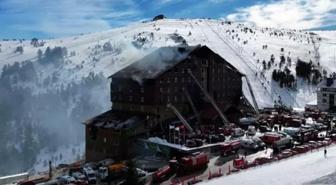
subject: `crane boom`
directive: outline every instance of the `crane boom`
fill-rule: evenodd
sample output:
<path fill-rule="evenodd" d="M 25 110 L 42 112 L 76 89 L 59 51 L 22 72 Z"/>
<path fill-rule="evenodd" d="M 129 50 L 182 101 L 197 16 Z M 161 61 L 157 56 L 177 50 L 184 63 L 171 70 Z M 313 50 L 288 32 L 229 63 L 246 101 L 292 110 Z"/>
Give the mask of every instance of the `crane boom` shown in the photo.
<path fill-rule="evenodd" d="M 192 134 L 194 132 L 192 128 L 185 119 L 182 115 L 177 109 L 177 108 L 170 103 L 169 104 L 168 102 L 167 107 L 171 109 L 181 121 Z"/>
<path fill-rule="evenodd" d="M 228 119 L 226 118 L 217 105 L 214 100 L 210 95 L 202 86 L 193 74 L 191 70 L 189 69 L 188 71 L 189 75 L 190 75 L 197 85 L 201 90 L 206 97 L 210 102 L 218 113 L 221 118 L 222 119 L 224 123 L 229 123 Z"/>
<path fill-rule="evenodd" d="M 191 107 L 197 118 L 197 120 L 200 124 L 201 121 L 199 113 L 196 108 L 194 103 L 191 98 L 189 93 L 188 90 L 186 90 L 184 91 L 186 98 L 187 96 L 187 100 L 189 101 Z"/>

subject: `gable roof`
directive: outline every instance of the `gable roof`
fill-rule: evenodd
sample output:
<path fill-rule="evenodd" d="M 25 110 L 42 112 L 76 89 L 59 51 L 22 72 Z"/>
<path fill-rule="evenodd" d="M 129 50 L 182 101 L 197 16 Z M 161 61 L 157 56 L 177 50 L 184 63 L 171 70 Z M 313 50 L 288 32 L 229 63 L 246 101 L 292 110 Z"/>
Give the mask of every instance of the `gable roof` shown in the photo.
<path fill-rule="evenodd" d="M 199 45 L 193 46 L 180 45 L 177 46 L 162 47 L 147 55 L 141 59 L 131 64 L 123 69 L 112 75 L 108 78 L 123 78 L 128 79 L 130 78 L 136 81 L 141 82 L 145 79 L 153 79 L 159 76 L 159 75 L 173 67 L 180 62 L 184 60 L 189 56 L 191 52 L 198 50 L 209 50 L 217 56 L 223 59 L 221 56 L 211 50 L 211 49 L 204 45 L 204 46 Z M 242 75 L 245 75 L 241 73 L 237 69 L 232 65 L 224 59 L 227 68 Z"/>
<path fill-rule="evenodd" d="M 127 78 L 152 79 L 158 76 L 158 75 L 174 66 L 178 63 L 187 58 L 192 51 L 201 46 L 199 45 L 195 46 L 178 46 L 162 47 L 158 49 L 139 60 L 131 64 L 123 69 L 112 75 L 109 77 L 123 78 Z"/>

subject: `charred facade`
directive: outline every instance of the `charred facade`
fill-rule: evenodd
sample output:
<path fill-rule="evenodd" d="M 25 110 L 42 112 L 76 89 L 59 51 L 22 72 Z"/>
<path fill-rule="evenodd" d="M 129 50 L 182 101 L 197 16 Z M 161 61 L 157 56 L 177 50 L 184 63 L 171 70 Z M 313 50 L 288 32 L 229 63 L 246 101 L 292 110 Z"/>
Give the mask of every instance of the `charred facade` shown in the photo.
<path fill-rule="evenodd" d="M 176 115 L 165 107 L 168 103 L 172 104 L 182 112 L 187 114 L 192 111 L 188 99 L 188 94 L 196 105 L 202 104 L 203 99 L 207 101 L 197 85 L 189 73 L 190 70 L 204 88 L 214 99 L 224 109 L 237 104 L 242 94 L 242 74 L 224 59 L 205 46 L 197 46 L 193 47 L 169 47 L 161 48 L 137 62 L 136 62 L 115 74 L 111 76 L 111 100 L 113 103 L 112 109 L 116 110 L 134 112 L 149 113 L 155 116 L 155 121 L 160 122 Z"/>
<path fill-rule="evenodd" d="M 107 113 L 100 115 L 105 119 L 100 119 L 94 118 L 87 122 L 86 134 L 86 160 L 98 160 L 106 158 L 115 158 L 129 155 L 130 151 L 120 146 L 130 146 L 127 142 L 132 141 L 128 138 L 136 138 L 159 126 L 163 128 L 165 123 L 177 118 L 173 111 L 167 108 L 167 104 L 172 104 L 184 115 L 198 115 L 202 120 L 202 115 L 214 115 L 208 112 L 209 103 L 200 89 L 197 85 L 196 81 L 212 96 L 214 100 L 223 112 L 232 107 L 238 105 L 242 95 L 242 74 L 227 61 L 205 46 L 178 46 L 174 47 L 163 47 L 156 50 L 140 60 L 133 63 L 120 71 L 109 77 L 111 80 L 111 95 L 112 109 Z M 137 120 L 131 127 L 117 129 L 106 126 L 113 122 L 118 123 L 122 123 L 117 116 L 121 113 L 130 117 L 137 116 Z M 93 132 L 96 137 L 91 137 Z"/>

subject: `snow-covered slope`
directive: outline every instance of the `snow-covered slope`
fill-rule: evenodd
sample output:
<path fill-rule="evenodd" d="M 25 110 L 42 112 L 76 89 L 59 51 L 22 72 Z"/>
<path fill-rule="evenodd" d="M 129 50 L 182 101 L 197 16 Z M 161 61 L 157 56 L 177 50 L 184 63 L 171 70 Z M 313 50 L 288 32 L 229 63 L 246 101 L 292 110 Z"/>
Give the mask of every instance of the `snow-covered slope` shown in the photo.
<path fill-rule="evenodd" d="M 189 45 L 195 45 L 200 44 L 208 46 L 227 60 L 249 77 L 256 95 L 257 102 L 260 107 L 271 106 L 280 96 L 283 102 L 287 105 L 297 107 L 301 107 L 315 98 L 315 87 L 306 85 L 299 79 L 296 91 L 281 88 L 271 80 L 271 75 L 272 69 L 277 67 L 273 66 L 262 75 L 260 73 L 262 70 L 262 60 L 269 61 L 271 54 L 274 54 L 276 62 L 279 62 L 279 56 L 283 54 L 291 57 L 294 63 L 298 57 L 305 61 L 315 61 L 314 56 L 315 54 L 312 42 L 308 43 L 311 36 L 308 32 L 292 30 L 258 28 L 237 23 L 227 24 L 217 20 L 207 20 L 197 19 L 193 20 L 162 20 L 154 22 L 140 23 L 136 23 L 129 26 L 115 29 L 103 32 L 77 36 L 62 39 L 46 40 L 43 47 L 32 47 L 29 41 L 11 41 L 1 42 L 0 64 L 0 68 L 5 64 L 17 61 L 32 60 L 36 60 L 38 49 L 44 50 L 48 47 L 60 46 L 68 48 L 68 55 L 65 63 L 60 69 L 40 68 L 41 77 L 45 77 L 58 69 L 59 83 L 66 83 L 66 81 L 79 80 L 91 71 L 97 73 L 102 72 L 106 76 L 110 75 L 153 50 L 151 49 L 163 46 L 180 44 L 184 38 Z M 323 39 L 320 43 L 321 66 L 330 72 L 336 68 L 331 55 L 335 46 L 335 32 L 318 32 Z M 106 42 L 110 42 L 112 46 L 112 51 L 104 51 L 103 46 Z M 14 49 L 18 46 L 23 46 L 24 51 L 23 54 L 14 53 Z M 244 84 L 244 91 L 248 97 L 247 86 Z M 268 45 L 267 49 L 262 49 L 262 45 Z M 292 65 L 291 70 L 295 71 L 295 65 Z M 279 33 L 284 33 L 284 36 L 279 36 Z M 279 50 L 284 47 L 283 53 Z"/>
<path fill-rule="evenodd" d="M 320 54 L 318 71 L 326 70 L 329 74 L 335 70 L 334 53 L 336 38 L 336 31 L 310 33 L 305 31 L 280 29 L 262 28 L 236 23 L 227 23 L 219 20 L 197 19 L 171 20 L 167 19 L 153 22 L 135 23 L 128 26 L 97 33 L 50 40 L 38 40 L 36 47 L 32 45 L 30 40 L 6 40 L 0 41 L 0 67 L 2 71 L 0 77 L 0 96 L 5 98 L 0 99 L 0 128 L 0 151 L 7 151 L 5 156 L 0 152 L 1 159 L 13 154 L 13 149 L 19 157 L 29 149 L 31 155 L 38 155 L 40 147 L 50 145 L 46 140 L 61 138 L 58 144 L 52 144 L 53 152 L 56 146 L 61 145 L 74 140 L 78 142 L 83 141 L 84 130 L 80 122 L 110 107 L 109 97 L 109 87 L 107 77 L 162 46 L 178 45 L 185 43 L 189 45 L 206 45 L 224 58 L 249 78 L 259 107 L 272 106 L 274 102 L 280 99 L 284 104 L 294 107 L 302 107 L 307 103 L 316 99 L 316 86 L 310 85 L 301 78 L 297 78 L 295 88 L 280 88 L 279 84 L 271 79 L 272 71 L 279 68 L 280 55 L 292 58 L 292 64 L 285 64 L 290 70 L 295 75 L 295 64 L 298 58 L 307 62 L 311 60 L 317 66 L 315 55 Z M 269 61 L 273 53 L 275 61 L 266 71 L 262 60 Z M 243 89 L 245 95 L 251 102 L 251 97 L 244 79 Z M 21 164 L 22 160 L 27 161 L 27 157 L 22 159 L 13 159 L 12 163 Z M 27 146 L 27 141 L 34 141 L 36 148 Z M 26 128 L 29 123 L 29 128 L 35 132 L 30 134 L 29 130 L 16 128 Z M 33 158 L 28 160 L 30 163 L 37 160 Z M 312 43 L 313 39 L 315 43 L 315 49 Z M 19 169 L 26 169 L 25 165 Z M 45 129 L 39 130 L 40 126 Z"/>
<path fill-rule="evenodd" d="M 336 163 L 336 146 L 328 148 L 328 154 L 326 159 L 323 155 L 323 150 L 317 151 L 300 156 L 281 161 L 277 163 L 271 163 L 270 165 L 266 165 L 259 168 L 254 168 L 235 174 L 226 177 L 222 177 L 218 179 L 211 180 L 200 184 L 213 185 L 220 185 L 224 184 L 237 185 L 267 185 L 271 184 L 276 185 L 298 185 L 307 184 L 305 185 L 313 184 L 317 185 L 318 184 L 322 185 L 323 184 L 335 184 L 335 176 L 336 168 L 334 164 Z"/>

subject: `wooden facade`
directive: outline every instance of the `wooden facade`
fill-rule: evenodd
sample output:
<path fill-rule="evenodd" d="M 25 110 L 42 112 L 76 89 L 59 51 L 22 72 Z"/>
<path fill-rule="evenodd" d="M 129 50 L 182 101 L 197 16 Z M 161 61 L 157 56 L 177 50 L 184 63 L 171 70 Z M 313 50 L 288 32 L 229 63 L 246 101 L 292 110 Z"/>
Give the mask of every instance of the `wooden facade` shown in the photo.
<path fill-rule="evenodd" d="M 111 94 L 112 110 L 96 117 L 86 123 L 86 160 L 93 161 L 101 160 L 105 158 L 119 158 L 127 156 L 132 153 L 131 138 L 135 138 L 158 125 L 162 125 L 165 121 L 176 118 L 176 116 L 173 111 L 167 108 L 167 104 L 171 103 L 184 115 L 193 115 L 190 100 L 193 102 L 197 109 L 201 110 L 208 101 L 189 73 L 191 71 L 203 88 L 212 96 L 215 101 L 224 111 L 231 106 L 237 105 L 242 95 L 242 74 L 224 59 L 205 46 L 178 46 L 174 47 L 166 47 L 158 49 L 151 54 L 119 71 L 110 77 L 111 81 Z M 121 112 L 126 116 L 139 115 L 142 119 L 137 121 L 137 125 L 130 129 L 115 129 L 106 127 L 109 123 L 119 119 L 115 112 Z M 92 133 L 96 136 L 92 138 Z"/>
<path fill-rule="evenodd" d="M 111 76 L 111 100 L 113 103 L 113 109 L 125 111 L 149 113 L 157 116 L 157 121 L 162 121 L 171 117 L 175 117 L 175 114 L 165 107 L 170 102 L 183 112 L 190 112 L 190 104 L 186 96 L 188 92 L 195 103 L 204 97 L 204 96 L 188 72 L 190 70 L 206 90 L 214 99 L 219 104 L 223 104 L 227 108 L 237 103 L 242 95 L 242 74 L 224 59 L 205 46 L 200 46 L 195 48 L 183 59 L 170 68 L 161 72 L 157 75 L 148 79 L 143 79 L 141 83 L 135 80 L 130 73 L 128 78 L 120 77 L 118 73 Z M 127 68 L 123 70 L 127 74 Z"/>

